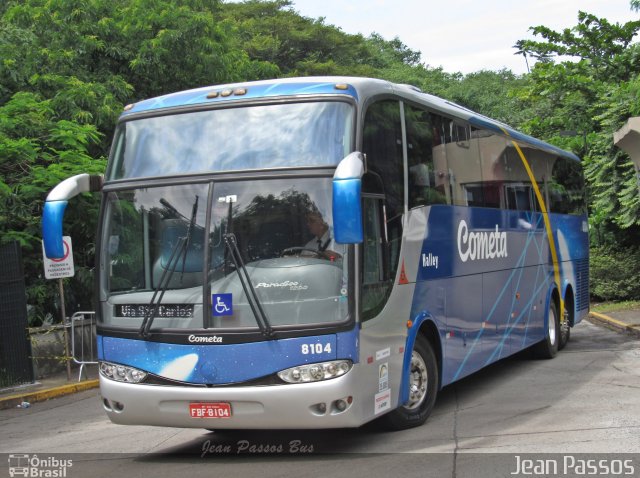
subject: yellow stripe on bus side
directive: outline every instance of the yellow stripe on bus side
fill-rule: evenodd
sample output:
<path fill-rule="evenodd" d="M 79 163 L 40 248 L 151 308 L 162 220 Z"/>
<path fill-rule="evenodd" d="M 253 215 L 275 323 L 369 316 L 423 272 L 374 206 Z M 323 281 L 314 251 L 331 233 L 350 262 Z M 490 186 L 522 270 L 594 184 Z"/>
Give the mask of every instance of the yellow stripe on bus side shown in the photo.
<path fill-rule="evenodd" d="M 535 194 L 541 207 L 551 253 L 554 271 L 554 281 L 558 290 L 560 301 L 560 314 L 559 321 L 562 321 L 564 316 L 564 301 L 562 297 L 562 292 L 559 262 L 555 242 L 547 208 L 543 197 L 532 170 L 523 152 L 515 140 L 511 139 L 512 143 L 516 149 L 528 175 L 534 189 Z M 510 136 L 507 130 L 501 129 L 509 138 Z"/>

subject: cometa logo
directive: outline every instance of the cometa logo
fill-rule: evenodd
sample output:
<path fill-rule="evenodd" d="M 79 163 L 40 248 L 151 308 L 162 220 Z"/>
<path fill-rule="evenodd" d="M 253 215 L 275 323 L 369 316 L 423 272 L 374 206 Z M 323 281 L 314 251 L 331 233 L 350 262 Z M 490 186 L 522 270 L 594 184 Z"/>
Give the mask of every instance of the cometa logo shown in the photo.
<path fill-rule="evenodd" d="M 218 336 L 202 336 L 190 335 L 187 340 L 191 343 L 221 343 L 223 342 L 223 338 Z"/>
<path fill-rule="evenodd" d="M 500 232 L 498 224 L 495 227 L 495 231 L 489 232 L 484 231 L 478 232 L 469 232 L 468 225 L 463 219 L 459 224 L 457 239 L 458 252 L 462 262 L 500 258 L 508 257 L 507 244 L 507 236 L 506 232 Z"/>

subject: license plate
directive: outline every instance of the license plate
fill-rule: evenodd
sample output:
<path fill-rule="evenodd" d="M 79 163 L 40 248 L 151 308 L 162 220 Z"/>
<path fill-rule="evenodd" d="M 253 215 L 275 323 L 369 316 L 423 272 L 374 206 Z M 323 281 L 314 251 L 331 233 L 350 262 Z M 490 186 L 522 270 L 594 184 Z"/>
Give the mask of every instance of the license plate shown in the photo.
<path fill-rule="evenodd" d="M 189 413 L 192 418 L 230 418 L 232 414 L 231 411 L 231 405 L 228 403 L 191 403 L 189 406 Z"/>

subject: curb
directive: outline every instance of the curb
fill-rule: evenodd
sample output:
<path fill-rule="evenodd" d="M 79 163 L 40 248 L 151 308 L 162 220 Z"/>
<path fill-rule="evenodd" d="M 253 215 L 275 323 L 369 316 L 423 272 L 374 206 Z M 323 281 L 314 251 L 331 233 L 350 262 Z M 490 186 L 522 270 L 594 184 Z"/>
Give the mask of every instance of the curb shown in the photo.
<path fill-rule="evenodd" d="M 38 391 L 15 394 L 0 398 L 0 410 L 4 409 L 15 408 L 24 401 L 31 403 L 40 402 L 74 393 L 97 388 L 99 385 L 99 379 L 89 380 L 76 383 Z"/>
<path fill-rule="evenodd" d="M 640 330 L 637 326 L 633 326 L 603 314 L 597 313 L 598 312 L 589 311 L 589 316 L 594 322 L 602 324 L 609 327 L 617 330 L 626 332 L 636 337 L 640 338 Z"/>

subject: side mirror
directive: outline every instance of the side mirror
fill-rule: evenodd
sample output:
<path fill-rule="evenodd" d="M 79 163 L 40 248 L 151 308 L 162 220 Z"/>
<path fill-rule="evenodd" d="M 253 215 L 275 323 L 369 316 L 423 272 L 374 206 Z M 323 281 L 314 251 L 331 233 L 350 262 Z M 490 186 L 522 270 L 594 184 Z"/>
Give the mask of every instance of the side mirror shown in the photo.
<path fill-rule="evenodd" d="M 362 208 L 361 203 L 361 191 L 362 177 L 364 173 L 364 158 L 361 152 L 353 152 L 344 158 L 339 164 L 334 174 L 333 181 L 333 220 L 334 234 L 336 242 L 344 244 L 354 244 L 363 242 Z"/>
<path fill-rule="evenodd" d="M 64 255 L 63 238 L 63 223 L 64 213 L 69 199 L 83 192 L 92 192 L 101 190 L 103 180 L 102 176 L 91 176 L 88 174 L 80 174 L 67 179 L 58 184 L 49 194 L 46 199 L 44 206 L 42 220 L 42 228 L 44 247 L 46 256 L 51 259 L 62 258 Z"/>

